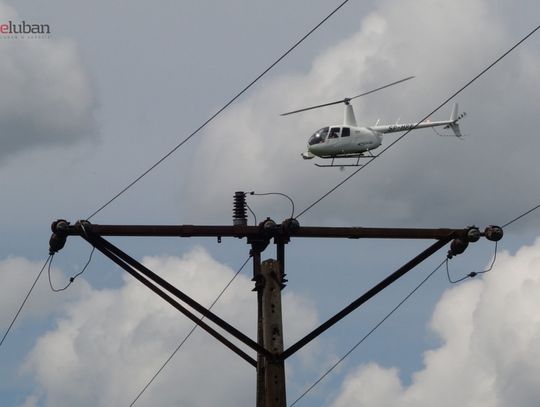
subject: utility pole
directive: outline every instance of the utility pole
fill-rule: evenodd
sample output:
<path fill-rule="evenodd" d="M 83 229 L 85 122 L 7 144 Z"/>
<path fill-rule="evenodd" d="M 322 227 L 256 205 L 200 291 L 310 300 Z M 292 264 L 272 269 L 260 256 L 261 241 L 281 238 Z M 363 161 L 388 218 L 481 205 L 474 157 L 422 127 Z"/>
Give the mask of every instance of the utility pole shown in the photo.
<path fill-rule="evenodd" d="M 264 357 L 264 364 L 261 368 L 264 369 L 264 395 L 265 407 L 286 407 L 286 394 L 284 361 L 281 357 L 283 350 L 283 332 L 281 302 L 281 291 L 283 287 L 282 278 L 282 271 L 279 262 L 270 259 L 262 262 L 262 270 L 261 274 L 264 282 L 262 299 L 263 331 L 263 344 L 265 348 L 269 350 L 272 356 L 268 357 Z"/>
<path fill-rule="evenodd" d="M 286 394 L 284 361 L 295 353 L 449 243 L 448 258 L 463 253 L 470 243 L 476 242 L 482 237 L 492 241 L 499 241 L 503 236 L 502 228 L 488 225 L 482 233 L 477 227 L 471 226 L 462 229 L 376 228 L 348 227 L 303 227 L 294 219 L 287 219 L 278 225 L 270 217 L 256 226 L 247 226 L 245 193 L 235 192 L 233 226 L 198 225 L 98 225 L 82 220 L 72 225 L 64 220 L 56 220 L 51 227 L 53 233 L 49 242 L 51 254 L 60 251 L 65 244 L 68 236 L 80 236 L 115 263 L 248 363 L 257 369 L 256 407 L 286 407 Z M 292 345 L 284 350 L 281 304 L 281 292 L 285 285 L 285 246 L 293 238 L 316 238 L 361 239 L 365 238 L 388 239 L 427 239 L 436 241 L 423 251 L 354 300 L 340 311 Z M 104 238 L 105 236 L 213 237 L 221 241 L 222 237 L 246 238 L 251 247 L 250 254 L 253 260 L 253 279 L 257 296 L 257 341 L 252 339 L 219 317 Z M 261 255 L 272 240 L 276 246 L 277 260 L 267 260 L 261 263 Z M 239 341 L 256 353 L 256 359 L 238 346 Z M 214 326 L 219 327 L 227 333 L 228 337 L 220 333 Z M 205 316 L 206 322 L 200 316 Z"/>

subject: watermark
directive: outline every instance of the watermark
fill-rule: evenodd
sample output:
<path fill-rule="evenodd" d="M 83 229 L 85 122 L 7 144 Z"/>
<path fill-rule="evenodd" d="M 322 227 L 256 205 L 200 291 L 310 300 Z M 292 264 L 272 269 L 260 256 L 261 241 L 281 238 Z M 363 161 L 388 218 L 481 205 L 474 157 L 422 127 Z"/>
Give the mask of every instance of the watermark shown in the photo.
<path fill-rule="evenodd" d="M 37 24 L 29 23 L 24 20 L 20 22 L 14 22 L 10 20 L 6 23 L 0 23 L 0 39 L 51 39 L 51 29 L 49 24 Z"/>

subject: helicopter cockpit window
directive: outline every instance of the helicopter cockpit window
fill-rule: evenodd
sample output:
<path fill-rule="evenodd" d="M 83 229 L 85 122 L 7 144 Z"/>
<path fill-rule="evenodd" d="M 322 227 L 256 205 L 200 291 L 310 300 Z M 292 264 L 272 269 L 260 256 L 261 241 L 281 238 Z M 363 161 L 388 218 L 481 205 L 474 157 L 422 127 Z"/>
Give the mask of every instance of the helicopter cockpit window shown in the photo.
<path fill-rule="evenodd" d="M 343 127 L 342 130 L 341 137 L 349 137 L 350 135 L 350 128 L 348 127 Z"/>
<path fill-rule="evenodd" d="M 328 136 L 329 128 L 327 127 L 320 129 L 311 136 L 308 142 L 309 145 L 313 145 L 318 144 L 325 141 L 327 134 Z"/>
<path fill-rule="evenodd" d="M 340 134 L 340 128 L 336 127 L 332 127 L 328 136 L 329 139 L 336 138 L 338 138 Z"/>

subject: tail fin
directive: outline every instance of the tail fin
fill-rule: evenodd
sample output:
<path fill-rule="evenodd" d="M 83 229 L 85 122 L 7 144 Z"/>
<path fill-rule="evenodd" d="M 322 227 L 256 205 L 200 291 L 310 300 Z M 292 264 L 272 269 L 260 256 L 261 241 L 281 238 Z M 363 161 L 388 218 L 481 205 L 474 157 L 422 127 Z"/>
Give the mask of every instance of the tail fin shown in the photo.
<path fill-rule="evenodd" d="M 451 114 L 450 121 L 455 122 L 458 120 L 458 103 L 454 103 L 453 106 Z"/>
<path fill-rule="evenodd" d="M 344 119 L 344 125 L 355 127 L 357 126 L 357 124 L 356 120 L 352 106 L 348 103 L 345 104 Z"/>
<path fill-rule="evenodd" d="M 450 119 L 451 123 L 446 127 L 451 129 L 456 137 L 462 137 L 462 133 L 461 133 L 459 125 L 457 122 L 467 114 L 465 113 L 459 114 L 458 109 L 458 103 L 454 103 L 451 114 Z"/>

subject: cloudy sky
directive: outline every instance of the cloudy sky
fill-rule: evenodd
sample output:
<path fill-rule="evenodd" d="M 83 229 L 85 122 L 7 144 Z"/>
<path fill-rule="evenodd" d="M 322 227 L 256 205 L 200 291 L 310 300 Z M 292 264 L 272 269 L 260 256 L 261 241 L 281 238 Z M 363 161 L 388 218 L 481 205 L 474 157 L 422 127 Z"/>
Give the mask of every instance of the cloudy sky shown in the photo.
<path fill-rule="evenodd" d="M 468 115 L 462 122 L 463 140 L 439 136 L 429 129 L 412 132 L 309 211 L 301 212 L 353 172 L 319 168 L 299 157 L 314 130 L 342 120 L 342 106 L 280 118 L 280 112 L 351 96 L 413 74 L 416 79 L 353 102 L 359 124 L 414 122 L 424 117 L 537 26 L 539 6 L 533 1 L 352 0 L 300 46 L 159 167 L 91 219 L 94 223 L 142 224 L 231 224 L 233 191 L 278 192 L 291 196 L 301 224 L 403 227 L 453 227 L 501 225 L 540 203 L 538 154 L 537 109 L 540 104 L 539 33 L 531 37 L 454 99 Z M 3 336 L 46 258 L 51 221 L 60 218 L 75 221 L 89 216 L 209 118 L 342 1 L 231 1 L 227 2 L 65 1 L 1 0 L 0 23 L 11 21 L 51 25 L 51 35 L 44 38 L 0 38 L 0 185 L 2 197 L 0 264 L 0 332 Z M 443 268 L 331 374 L 295 405 L 311 406 L 537 406 L 540 395 L 540 318 L 540 213 L 535 212 L 507 227 L 492 272 L 452 285 Z M 192 327 L 191 323 L 96 252 L 87 270 L 65 292 L 53 293 L 44 273 L 0 350 L 0 405 L 16 407 L 87 406 L 128 406 Z M 285 342 L 291 344 L 425 248 L 431 242 L 294 240 L 287 248 L 288 287 L 284 290 Z M 255 370 L 203 332 L 196 331 L 135 405 L 146 406 L 255 405 Z M 248 257 L 246 241 L 201 239 L 116 239 L 117 244 L 204 304 L 210 305 Z M 445 249 L 297 354 L 287 364 L 287 399 L 292 403 L 443 261 Z M 255 338 L 255 302 L 249 263 L 215 306 L 216 313 Z M 87 263 L 91 247 L 74 236 L 52 262 L 51 283 L 60 288 Z M 448 265 L 454 279 L 490 266 L 494 245 L 480 240 Z M 248 196 L 248 202 L 260 221 L 269 215 L 278 222 L 292 215 L 289 201 L 278 196 Z M 450 117 L 451 101 L 430 118 L 437 121 Z M 400 135 L 387 135 L 382 143 L 384 148 Z M 271 246 L 262 257 L 276 256 Z"/>

